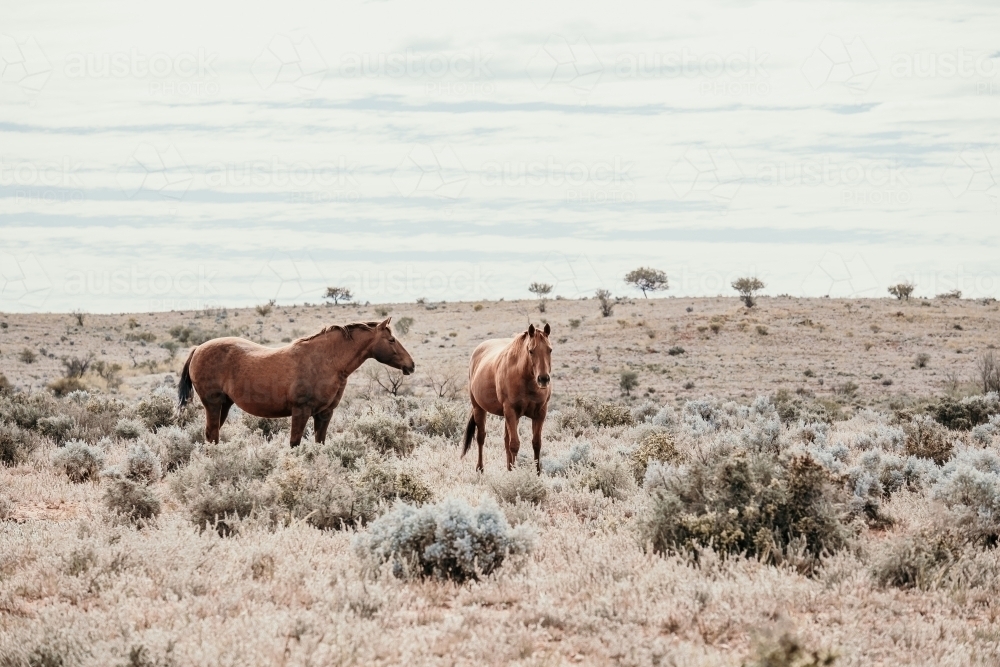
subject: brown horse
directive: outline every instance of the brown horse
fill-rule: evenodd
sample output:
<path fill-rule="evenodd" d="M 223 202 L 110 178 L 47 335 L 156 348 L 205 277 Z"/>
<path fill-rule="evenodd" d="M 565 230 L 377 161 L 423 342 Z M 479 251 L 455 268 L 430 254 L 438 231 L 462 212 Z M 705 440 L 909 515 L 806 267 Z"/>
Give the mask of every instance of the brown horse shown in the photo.
<path fill-rule="evenodd" d="M 218 443 L 219 431 L 234 403 L 247 413 L 266 418 L 291 417 L 290 445 L 299 446 L 308 418 L 313 417 L 316 442 L 323 442 L 334 410 L 341 400 L 349 377 L 369 357 L 410 375 L 416 367 L 410 355 L 392 335 L 388 318 L 381 322 L 355 323 L 344 326 L 328 326 L 312 336 L 298 339 L 286 347 L 271 349 L 237 337 L 215 338 L 194 348 L 184 366 L 179 387 L 179 406 L 183 407 L 190 399 L 193 386 L 206 409 L 206 440 Z"/>
<path fill-rule="evenodd" d="M 546 323 L 543 330 L 536 329 L 532 323 L 527 331 L 513 339 L 495 339 L 484 341 L 473 352 L 470 363 L 469 385 L 472 413 L 466 429 L 462 457 L 470 450 L 472 438 L 476 434 L 479 453 L 477 471 L 483 472 L 483 451 L 487 413 L 503 416 L 505 420 L 505 442 L 507 470 L 514 467 L 520 444 L 517 427 L 520 417 L 529 417 L 532 421 L 532 444 L 537 472 L 541 473 L 540 453 L 542 429 L 550 396 L 551 347 L 549 343 L 550 326 Z"/>

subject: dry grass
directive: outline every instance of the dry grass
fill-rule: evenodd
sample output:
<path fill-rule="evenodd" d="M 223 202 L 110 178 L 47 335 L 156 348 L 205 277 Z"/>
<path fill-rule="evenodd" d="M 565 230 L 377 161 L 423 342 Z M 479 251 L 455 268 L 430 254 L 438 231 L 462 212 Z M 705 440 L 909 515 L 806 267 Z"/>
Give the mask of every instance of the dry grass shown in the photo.
<path fill-rule="evenodd" d="M 995 310 L 966 302 L 867 304 L 761 298 L 749 316 L 732 299 L 617 303 L 615 318 L 640 313 L 645 326 L 625 328 L 599 315 L 596 302 L 549 301 L 546 316 L 583 320 L 553 353 L 557 397 L 544 435 L 542 479 L 530 477 L 532 463 L 523 456 L 516 475 L 504 472 L 500 421 L 488 422 L 487 475 L 475 474 L 473 459 L 460 460 L 458 440 L 465 405 L 444 399 L 414 376 L 415 395 L 389 397 L 358 386 L 335 414 L 327 444 L 289 450 L 282 427 L 232 417 L 217 447 L 199 442 L 197 414 L 165 416 L 156 398 L 163 371 L 127 377 L 120 394 L 0 402 L 0 421 L 16 418 L 18 432 L 6 426 L 12 455 L 0 469 L 0 665 L 497 664 L 827 664 L 957 665 L 996 664 L 1000 649 L 1000 551 L 993 546 L 1000 522 L 1000 470 L 994 471 L 1000 438 L 991 430 L 913 430 L 914 419 L 933 415 L 946 389 L 942 350 L 928 368 L 913 370 L 911 344 L 925 350 L 933 332 L 963 373 L 998 322 Z M 763 526 L 732 482 L 690 481 L 700 469 L 728 475 L 717 463 L 726 454 L 767 459 L 777 472 L 808 459 L 816 500 L 841 532 L 833 552 L 758 558 L 717 551 L 700 543 L 660 554 L 642 539 L 660 493 L 680 479 L 714 494 L 712 502 L 686 504 L 693 518 L 725 510 L 727 531 L 739 530 L 746 510 Z M 479 508 L 495 497 L 510 529 L 534 534 L 532 549 L 460 584 L 439 576 L 401 577 L 363 552 L 374 519 L 389 516 L 398 503 L 436 509 L 455 499 Z M 394 305 L 415 319 L 406 341 L 418 362 L 463 357 L 476 339 L 514 319 L 513 304 L 487 304 L 478 312 L 468 304 L 448 304 L 446 313 Z M 52 460 L 65 436 L 99 450 L 104 466 L 134 476 L 136 487 L 116 489 L 113 473 L 74 482 Z M 221 530 L 205 529 L 198 499 L 227 484 L 248 491 L 256 504 Z M 7 365 L 20 346 L 3 345 L 0 367 L 15 386 L 45 386 L 47 357 L 33 364 Z M 304 330 L 313 311 L 332 321 L 355 310 L 275 306 L 269 323 L 288 315 Z M 629 359 L 643 361 L 637 398 L 620 397 L 617 374 Z M 134 315 L 159 341 L 170 326 L 187 323 L 191 314 Z M 127 326 L 126 317 L 89 315 L 75 343 L 85 350 L 89 328 Z M 18 337 L 50 316 L 6 317 Z M 851 381 L 861 387 L 852 397 L 837 396 L 831 386 Z M 660 352 L 648 354 L 644 327 L 655 329 Z M 597 339 L 602 349 L 601 372 L 591 371 Z M 696 332 L 722 314 L 720 332 Z M 886 340 L 864 353 L 859 337 Z M 892 394 L 871 375 L 893 376 Z M 230 310 L 227 327 L 234 330 L 243 315 Z M 666 355 L 668 345 L 682 343 L 685 355 Z M 694 378 L 699 389 L 683 391 L 679 381 Z M 201 331 L 222 327 L 203 315 Z M 789 389 L 772 401 L 754 398 Z M 883 334 L 865 334 L 876 320 Z M 430 318 L 452 318 L 447 329 Z M 757 335 L 755 317 L 769 335 Z"/>

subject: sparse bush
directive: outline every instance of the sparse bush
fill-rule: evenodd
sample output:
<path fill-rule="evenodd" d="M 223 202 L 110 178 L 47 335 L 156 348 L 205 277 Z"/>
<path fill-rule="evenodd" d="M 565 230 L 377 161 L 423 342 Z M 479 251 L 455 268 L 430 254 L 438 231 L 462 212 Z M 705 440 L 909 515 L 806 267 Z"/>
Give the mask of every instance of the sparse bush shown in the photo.
<path fill-rule="evenodd" d="M 551 284 L 535 282 L 533 282 L 528 286 L 528 291 L 535 295 L 537 298 L 542 299 L 551 292 L 553 287 Z"/>
<path fill-rule="evenodd" d="M 596 298 L 599 300 L 601 313 L 603 317 L 608 317 L 612 315 L 614 304 L 612 300 L 610 291 L 603 289 L 598 289 L 595 293 Z"/>
<path fill-rule="evenodd" d="M 619 384 L 620 388 L 626 395 L 630 395 L 631 390 L 638 386 L 638 373 L 632 370 L 623 370 L 620 375 Z"/>
<path fill-rule="evenodd" d="M 23 348 L 19 354 L 18 357 L 21 362 L 27 364 L 31 364 L 35 362 L 37 358 L 36 354 L 31 350 L 27 348 Z"/>
<path fill-rule="evenodd" d="M 139 438 L 146 430 L 144 423 L 135 419 L 127 418 L 121 418 L 114 427 L 114 432 L 116 436 L 125 440 L 134 440 Z"/>
<path fill-rule="evenodd" d="M 325 530 L 331 530 L 360 525 L 372 519 L 375 513 L 374 499 L 365 497 L 358 493 L 348 480 L 345 470 L 337 463 L 325 458 L 319 458 L 307 463 L 300 457 L 285 457 L 273 476 L 277 490 L 276 501 L 288 514 L 289 518 L 304 519 L 312 526 Z"/>
<path fill-rule="evenodd" d="M 647 429 L 641 435 L 637 446 L 631 455 L 632 471 L 637 481 L 642 481 L 645 476 L 648 465 L 653 461 L 674 462 L 680 457 L 673 436 L 664 429 Z"/>
<path fill-rule="evenodd" d="M 13 392 L 13 387 L 7 377 L 2 373 L 0 373 L 0 395 L 1 395 Z"/>
<path fill-rule="evenodd" d="M 36 427 L 38 432 L 42 435 L 50 438 L 58 445 L 64 444 L 68 438 L 75 425 L 73 418 L 68 415 L 54 415 L 39 419 Z"/>
<path fill-rule="evenodd" d="M 520 501 L 528 502 L 537 505 L 541 504 L 547 497 L 548 489 L 542 478 L 537 475 L 534 469 L 527 467 L 519 467 L 512 471 L 501 474 L 491 482 L 492 489 L 498 500 L 507 503 L 516 503 Z"/>
<path fill-rule="evenodd" d="M 677 356 L 685 354 L 685 350 L 682 346 L 677 345 L 670 347 L 667 351 L 668 355 L 673 356 Z"/>
<path fill-rule="evenodd" d="M 903 429 L 906 435 L 905 452 L 910 455 L 931 460 L 940 465 L 950 458 L 953 447 L 953 443 L 946 429 L 926 415 L 912 418 L 910 423 L 904 425 Z"/>
<path fill-rule="evenodd" d="M 903 282 L 893 285 L 888 288 L 888 292 L 893 296 L 899 300 L 908 300 L 915 289 L 915 284 L 908 282 Z"/>
<path fill-rule="evenodd" d="M 0 464 L 9 466 L 18 465 L 27 461 L 32 451 L 36 448 L 37 444 L 31 433 L 15 424 L 0 422 Z"/>
<path fill-rule="evenodd" d="M 930 357 L 929 353 L 921 352 L 916 355 L 914 362 L 914 367 L 919 369 L 927 367 Z"/>
<path fill-rule="evenodd" d="M 86 390 L 86 386 L 78 377 L 61 377 L 50 382 L 45 386 L 57 397 L 63 397 L 75 391 Z"/>
<path fill-rule="evenodd" d="M 381 452 L 391 452 L 401 456 L 412 452 L 413 444 L 409 428 L 405 420 L 389 414 L 382 413 L 378 414 L 373 413 L 364 415 L 357 420 L 353 427 L 356 432 L 370 440 Z"/>
<path fill-rule="evenodd" d="M 341 287 L 327 287 L 324 298 L 333 301 L 334 305 L 338 305 L 341 301 L 348 303 L 354 299 L 351 291 L 349 288 Z"/>
<path fill-rule="evenodd" d="M 31 394 L 20 393 L 11 395 L 0 395 L 0 422 L 4 421 L 15 424 L 24 429 L 35 429 L 40 419 L 56 414 L 57 403 L 52 397 L 44 393 L 35 393 Z"/>
<path fill-rule="evenodd" d="M 992 392 L 982 396 L 972 396 L 957 400 L 949 398 L 943 398 L 933 410 L 935 420 L 949 429 L 962 430 L 970 430 L 976 426 L 988 423 L 992 415 L 1000 414 L 1000 394 Z"/>
<path fill-rule="evenodd" d="M 417 475 L 405 470 L 399 470 L 393 463 L 371 456 L 365 460 L 364 465 L 356 479 L 360 491 L 371 501 L 375 503 L 391 502 L 398 500 L 415 504 L 420 504 L 430 501 L 433 497 L 433 492 Z"/>
<path fill-rule="evenodd" d="M 765 637 L 758 639 L 754 648 L 754 660 L 749 663 L 744 663 L 745 667 L 829 667 L 835 664 L 838 654 L 825 650 L 818 650 L 806 648 L 800 640 L 786 632 L 777 637 Z"/>
<path fill-rule="evenodd" d="M 104 502 L 106 507 L 114 513 L 132 523 L 144 523 L 158 516 L 161 511 L 161 502 L 154 492 L 144 480 L 135 478 L 123 473 L 115 467 L 102 473 L 106 486 L 104 494 Z"/>
<path fill-rule="evenodd" d="M 162 467 L 159 457 L 143 443 L 138 443 L 131 446 L 128 451 L 124 462 L 121 468 L 121 474 L 129 480 L 147 484 L 158 482 L 162 476 Z"/>
<path fill-rule="evenodd" d="M 618 457 L 608 460 L 602 461 L 584 470 L 580 480 L 582 486 L 591 491 L 600 491 L 605 497 L 617 500 L 621 500 L 627 497 L 635 488 L 635 481 L 629 468 Z"/>
<path fill-rule="evenodd" d="M 590 412 L 593 423 L 597 426 L 602 427 L 630 426 L 634 424 L 630 409 L 626 406 L 612 403 L 604 403 L 592 407 Z"/>
<path fill-rule="evenodd" d="M 172 471 L 188 463 L 195 449 L 195 446 L 189 434 L 178 426 L 164 428 L 157 432 L 156 438 L 159 444 L 159 456 L 167 471 Z"/>
<path fill-rule="evenodd" d="M 463 431 L 468 419 L 464 406 L 456 403 L 441 401 L 435 401 L 425 408 L 417 418 L 417 424 L 427 435 L 451 438 L 456 437 Z"/>
<path fill-rule="evenodd" d="M 407 335 L 414 322 L 414 318 L 409 316 L 405 316 L 398 319 L 393 325 L 394 331 L 403 336 Z"/>
<path fill-rule="evenodd" d="M 289 422 L 287 418 L 282 418 L 274 419 L 259 417 L 246 413 L 242 414 L 241 421 L 251 433 L 260 433 L 265 439 L 270 440 L 280 433 L 289 429 Z"/>
<path fill-rule="evenodd" d="M 432 577 L 462 582 L 493 573 L 507 558 L 528 553 L 533 547 L 534 535 L 524 524 L 512 529 L 495 503 L 487 500 L 473 508 L 465 500 L 450 498 L 439 503 L 418 508 L 402 503 L 370 525 L 369 534 L 359 536 L 356 541 L 357 550 L 378 564 L 392 562 L 394 575 L 401 577 Z"/>
<path fill-rule="evenodd" d="M 155 395 L 144 398 L 136 404 L 135 411 L 136 415 L 143 421 L 148 429 L 154 430 L 173 424 L 174 414 L 174 403 L 172 399 L 161 395 Z"/>
<path fill-rule="evenodd" d="M 742 277 L 735 280 L 731 283 L 732 288 L 738 292 L 740 298 L 746 307 L 750 308 L 754 307 L 756 295 L 760 290 L 764 289 L 765 285 L 758 277 Z"/>
<path fill-rule="evenodd" d="M 912 588 L 927 589 L 940 579 L 942 572 L 952 560 L 954 554 L 941 540 L 932 535 L 907 535 L 892 541 L 877 558 L 871 568 L 872 577 L 881 587 Z"/>
<path fill-rule="evenodd" d="M 276 303 L 276 299 L 271 299 L 266 303 L 255 306 L 255 311 L 258 315 L 262 317 L 266 317 L 271 314 Z"/>
<path fill-rule="evenodd" d="M 103 465 L 105 458 L 104 453 L 99 449 L 79 440 L 74 440 L 59 448 L 52 458 L 53 464 L 63 470 L 72 482 L 79 483 L 97 478 L 98 473 Z"/>
<path fill-rule="evenodd" d="M 677 474 L 667 476 L 653 496 L 649 513 L 640 523 L 642 539 L 657 553 L 685 552 L 697 558 L 699 548 L 711 547 L 721 554 L 748 554 L 770 563 L 784 562 L 796 552 L 806 559 L 802 564 L 809 570 L 823 553 L 836 551 L 846 545 L 846 533 L 839 520 L 828 474 L 820 464 L 807 454 L 801 454 L 782 459 L 773 454 L 756 454 L 719 451 L 715 455 L 678 469 Z"/>
<path fill-rule="evenodd" d="M 953 525 L 960 525 L 966 539 L 980 544 L 995 545 L 1000 537 L 1000 457 L 992 450 L 964 450 L 942 468 L 939 481 L 932 490 L 933 497 L 960 512 L 954 519 Z"/>
<path fill-rule="evenodd" d="M 634 407 L 630 410 L 634 423 L 641 423 L 649 420 L 655 416 L 660 410 L 659 406 L 650 400 L 646 400 Z"/>
<path fill-rule="evenodd" d="M 574 444 L 566 454 L 558 458 L 542 458 L 542 465 L 543 471 L 547 474 L 557 476 L 566 476 L 574 469 L 588 464 L 591 447 L 590 443 L 584 442 L 579 442 Z"/>
<path fill-rule="evenodd" d="M 332 460 L 339 461 L 344 468 L 351 469 L 355 468 L 358 462 L 363 459 L 368 449 L 368 440 L 362 436 L 352 431 L 329 435 L 327 441 L 322 447 L 322 452 Z"/>
<path fill-rule="evenodd" d="M 977 363 L 977 369 L 979 373 L 981 385 L 984 394 L 995 393 L 1000 393 L 1000 363 L 996 359 L 993 350 L 987 350 L 980 358 Z"/>

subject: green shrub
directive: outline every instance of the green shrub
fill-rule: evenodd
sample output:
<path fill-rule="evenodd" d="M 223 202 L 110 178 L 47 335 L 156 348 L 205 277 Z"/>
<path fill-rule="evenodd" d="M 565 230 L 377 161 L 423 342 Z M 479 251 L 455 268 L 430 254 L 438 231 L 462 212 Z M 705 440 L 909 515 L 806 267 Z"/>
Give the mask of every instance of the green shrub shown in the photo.
<path fill-rule="evenodd" d="M 106 486 L 104 494 L 104 502 L 106 507 L 115 514 L 132 523 L 142 524 L 158 516 L 161 511 L 161 502 L 154 492 L 144 480 L 132 478 L 115 467 L 102 473 Z"/>
<path fill-rule="evenodd" d="M 86 390 L 86 386 L 79 377 L 60 377 L 50 382 L 45 386 L 57 397 L 63 397 L 75 391 L 81 391 Z"/>
<path fill-rule="evenodd" d="M 155 395 L 142 399 L 135 407 L 135 413 L 144 423 L 147 428 L 151 430 L 155 430 L 172 424 L 174 419 L 174 401 L 166 396 L 159 395 Z"/>
<path fill-rule="evenodd" d="M 468 420 L 468 415 L 463 405 L 441 401 L 435 401 L 421 412 L 417 421 L 418 426 L 429 436 L 441 436 L 447 438 L 455 438 L 461 434 Z"/>
<path fill-rule="evenodd" d="M 371 559 L 377 564 L 392 562 L 394 575 L 401 577 L 432 577 L 460 582 L 491 574 L 509 557 L 528 553 L 533 549 L 534 535 L 524 524 L 512 529 L 503 514 L 493 502 L 487 500 L 473 508 L 465 500 L 450 498 L 436 504 L 417 507 L 402 503 L 370 525 L 368 534 L 359 536 L 355 543 L 360 554 Z"/>
<path fill-rule="evenodd" d="M 913 417 L 912 421 L 902 427 L 906 435 L 905 452 L 910 455 L 931 460 L 940 465 L 950 458 L 953 450 L 953 443 L 946 429 L 929 417 L 923 416 Z"/>
<path fill-rule="evenodd" d="M 492 489 L 498 500 L 507 503 L 516 503 L 520 501 L 528 502 L 537 505 L 541 504 L 547 497 L 548 489 L 545 483 L 533 468 L 521 467 L 509 472 L 502 473 L 491 482 Z"/>
<path fill-rule="evenodd" d="M 603 427 L 630 426 L 634 423 L 630 409 L 626 406 L 612 403 L 605 403 L 593 407 L 591 411 L 591 419 L 596 426 Z"/>
<path fill-rule="evenodd" d="M 55 415 L 39 419 L 36 428 L 41 435 L 51 438 L 56 444 L 61 445 L 65 443 L 69 436 L 75 425 L 73 418 L 67 415 Z"/>
<path fill-rule="evenodd" d="M 53 464 L 57 467 L 62 468 L 72 482 L 79 483 L 97 478 L 98 473 L 103 465 L 105 457 L 102 451 L 81 441 L 74 440 L 59 448 L 52 458 Z"/>
<path fill-rule="evenodd" d="M 953 558 L 953 552 L 940 540 L 931 535 L 907 535 L 892 541 L 878 557 L 871 567 L 871 575 L 881 587 L 912 588 L 926 589 L 939 580 Z"/>
<path fill-rule="evenodd" d="M 139 438 L 146 430 L 144 423 L 135 419 L 127 418 L 122 418 L 116 424 L 114 430 L 115 435 L 120 438 L 126 440 L 134 440 Z"/>
<path fill-rule="evenodd" d="M 0 422 L 0 464 L 9 466 L 22 464 L 27 461 L 32 451 L 36 448 L 37 444 L 31 433 L 15 424 Z"/>
<path fill-rule="evenodd" d="M 664 429 L 647 429 L 640 436 L 638 445 L 631 455 L 632 470 L 636 480 L 640 481 L 644 478 L 649 463 L 653 461 L 670 462 L 677 460 L 679 455 L 673 436 Z"/>
<path fill-rule="evenodd" d="M 664 478 L 661 487 L 654 491 L 649 514 L 640 522 L 641 537 L 657 553 L 687 553 L 697 557 L 698 549 L 710 547 L 723 554 L 748 554 L 770 563 L 783 562 L 790 552 L 802 552 L 814 566 L 821 554 L 838 550 L 846 546 L 846 531 L 840 522 L 832 487 L 826 470 L 810 456 L 803 454 L 784 459 L 770 453 L 737 453 L 718 451 L 712 456 L 695 462 Z"/>
<path fill-rule="evenodd" d="M 43 393 L 28 394 L 24 393 L 9 395 L 0 395 L 0 422 L 7 422 L 15 424 L 24 429 L 35 429 L 40 419 L 54 415 L 56 411 L 57 402 L 50 396 Z"/>
<path fill-rule="evenodd" d="M 167 471 L 172 471 L 188 463 L 195 449 L 195 445 L 187 432 L 177 426 L 171 426 L 158 431 L 156 438 L 159 445 L 159 455 Z"/>
<path fill-rule="evenodd" d="M 967 397 L 959 400 L 948 398 L 943 398 L 933 410 L 934 419 L 947 428 L 958 430 L 970 430 L 976 426 L 988 423 L 991 415 L 1000 413 L 1000 395 L 993 393 L 987 395 Z"/>
<path fill-rule="evenodd" d="M 414 504 L 422 504 L 433 499 L 433 492 L 416 474 L 400 469 L 391 463 L 370 455 L 356 478 L 356 483 L 359 489 L 368 499 L 378 503 L 388 503 L 397 500 Z"/>
<path fill-rule="evenodd" d="M 634 476 L 624 462 L 616 458 L 599 462 L 592 466 L 585 469 L 580 480 L 583 487 L 591 491 L 600 491 L 605 497 L 617 500 L 621 500 L 627 497 L 635 488 Z"/>
<path fill-rule="evenodd" d="M 125 460 L 121 467 L 121 474 L 128 480 L 147 484 L 158 482 L 162 476 L 162 467 L 159 457 L 154 453 L 142 442 L 131 446 L 127 452 Z"/>
<path fill-rule="evenodd" d="M 786 632 L 777 637 L 769 636 L 758 638 L 754 647 L 754 658 L 752 662 L 744 663 L 745 667 L 829 667 L 835 664 L 837 657 L 836 653 L 825 650 L 807 649 L 800 640 Z"/>
<path fill-rule="evenodd" d="M 290 427 L 288 419 L 273 419 L 258 417 L 247 413 L 243 413 L 241 420 L 250 432 L 259 433 L 266 439 L 269 440 L 283 431 L 287 431 Z"/>
<path fill-rule="evenodd" d="M 302 519 L 316 528 L 328 530 L 360 525 L 374 518 L 376 510 L 374 500 L 361 494 L 350 484 L 345 470 L 337 463 L 324 458 L 319 458 L 307 464 L 301 457 L 286 457 L 273 476 L 273 482 L 277 490 L 276 501 L 291 519 Z"/>
<path fill-rule="evenodd" d="M 401 418 L 385 413 L 373 414 L 365 414 L 357 420 L 353 427 L 355 432 L 371 441 L 382 453 L 392 452 L 402 456 L 412 452 L 413 444 L 408 424 Z"/>

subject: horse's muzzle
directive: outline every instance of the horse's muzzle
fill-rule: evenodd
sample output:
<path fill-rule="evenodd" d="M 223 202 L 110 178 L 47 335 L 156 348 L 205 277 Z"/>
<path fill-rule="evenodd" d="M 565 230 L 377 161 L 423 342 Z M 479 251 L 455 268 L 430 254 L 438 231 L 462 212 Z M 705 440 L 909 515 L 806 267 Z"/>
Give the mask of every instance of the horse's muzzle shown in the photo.
<path fill-rule="evenodd" d="M 550 375 L 538 375 L 537 380 L 538 384 L 542 387 L 546 387 L 550 381 Z"/>
<path fill-rule="evenodd" d="M 408 375 L 412 374 L 415 370 L 415 364 L 411 364 L 410 366 L 406 367 L 404 367 L 401 369 L 404 375 Z"/>

